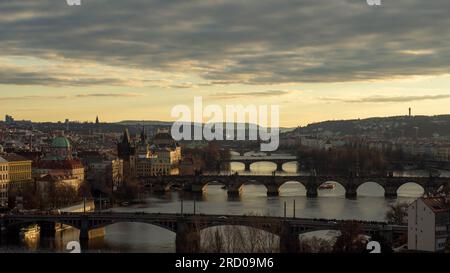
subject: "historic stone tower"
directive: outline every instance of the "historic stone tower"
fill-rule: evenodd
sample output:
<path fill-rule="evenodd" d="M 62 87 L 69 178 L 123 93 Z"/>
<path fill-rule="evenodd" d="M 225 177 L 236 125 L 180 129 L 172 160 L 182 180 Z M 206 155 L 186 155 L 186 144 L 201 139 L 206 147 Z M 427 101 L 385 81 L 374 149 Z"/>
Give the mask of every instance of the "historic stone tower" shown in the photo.
<path fill-rule="evenodd" d="M 117 146 L 118 152 L 118 157 L 123 160 L 123 165 L 124 181 L 126 182 L 132 179 L 136 178 L 136 151 L 135 146 L 132 142 L 129 134 L 128 129 L 125 129 L 122 137 L 121 142 L 119 142 Z"/>

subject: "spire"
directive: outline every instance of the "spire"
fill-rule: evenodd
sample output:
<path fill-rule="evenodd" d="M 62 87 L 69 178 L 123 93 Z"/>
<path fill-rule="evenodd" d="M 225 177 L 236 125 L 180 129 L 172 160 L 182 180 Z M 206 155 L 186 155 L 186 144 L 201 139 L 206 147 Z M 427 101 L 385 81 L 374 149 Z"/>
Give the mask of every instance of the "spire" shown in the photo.
<path fill-rule="evenodd" d="M 95 123 L 98 124 L 99 124 L 99 119 L 97 115 Z"/>
<path fill-rule="evenodd" d="M 122 143 L 129 143 L 131 142 L 129 132 L 127 128 L 126 129 L 125 127 L 124 132 L 122 139 Z"/>
<path fill-rule="evenodd" d="M 145 131 L 145 127 L 143 124 L 140 136 L 141 143 L 145 143 L 147 139 L 147 137 Z"/>

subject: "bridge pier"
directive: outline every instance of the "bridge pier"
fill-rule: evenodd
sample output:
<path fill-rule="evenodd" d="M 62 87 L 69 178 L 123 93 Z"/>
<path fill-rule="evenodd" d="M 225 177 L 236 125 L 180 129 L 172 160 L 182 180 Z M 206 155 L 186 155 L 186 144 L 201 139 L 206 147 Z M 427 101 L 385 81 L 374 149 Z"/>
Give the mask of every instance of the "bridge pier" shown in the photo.
<path fill-rule="evenodd" d="M 283 163 L 281 162 L 277 162 L 277 166 L 276 171 L 279 172 L 283 172 L 284 171 L 283 168 Z"/>
<path fill-rule="evenodd" d="M 347 199 L 357 199 L 357 192 L 356 188 L 352 187 L 348 187 L 350 188 L 346 188 L 346 190 L 345 195 Z"/>
<path fill-rule="evenodd" d="M 82 220 L 81 218 L 80 223 L 79 229 L 80 231 L 79 238 L 80 244 L 85 245 L 87 245 L 89 241 L 89 229 L 90 231 L 89 223 L 89 219 L 86 217 L 88 216 L 82 216 Z"/>
<path fill-rule="evenodd" d="M 274 184 L 268 184 L 266 185 L 267 191 L 267 196 L 272 197 L 279 196 L 279 189 L 278 185 Z"/>
<path fill-rule="evenodd" d="M 6 230 L 6 237 L 7 241 L 11 241 L 14 242 L 19 241 L 20 237 L 20 231 L 21 227 L 19 226 L 15 226 L 11 227 L 7 227 Z"/>
<path fill-rule="evenodd" d="M 298 253 L 300 246 L 298 235 L 292 232 L 291 233 L 291 228 L 289 224 L 285 223 L 282 223 L 282 225 L 280 235 L 280 243 L 279 247 L 280 253 Z"/>
<path fill-rule="evenodd" d="M 192 184 L 190 189 L 193 194 L 202 195 L 204 191 L 204 186 L 201 184 Z"/>
<path fill-rule="evenodd" d="M 198 230 L 193 225 L 189 225 L 186 223 L 180 220 L 177 225 L 176 240 L 176 253 L 200 253 L 200 234 Z"/>
<path fill-rule="evenodd" d="M 316 177 L 315 176 L 310 176 L 306 185 L 307 195 L 308 198 L 316 198 L 318 195 L 318 186 L 316 181 Z"/>
<path fill-rule="evenodd" d="M 235 198 L 235 197 L 239 197 L 241 192 L 241 191 L 240 187 L 239 189 L 229 188 L 227 191 L 228 197 Z"/>
<path fill-rule="evenodd" d="M 55 226 L 56 224 L 52 222 L 39 222 L 38 224 L 40 228 L 40 236 L 43 237 L 50 238 L 55 236 L 56 232 L 56 228 Z"/>
<path fill-rule="evenodd" d="M 399 196 L 398 195 L 396 191 L 395 192 L 391 192 L 385 191 L 385 198 L 391 199 L 395 199 Z"/>
<path fill-rule="evenodd" d="M 251 166 L 251 162 L 244 162 L 245 167 L 244 170 L 244 171 L 249 172 L 251 171 L 250 164 Z"/>

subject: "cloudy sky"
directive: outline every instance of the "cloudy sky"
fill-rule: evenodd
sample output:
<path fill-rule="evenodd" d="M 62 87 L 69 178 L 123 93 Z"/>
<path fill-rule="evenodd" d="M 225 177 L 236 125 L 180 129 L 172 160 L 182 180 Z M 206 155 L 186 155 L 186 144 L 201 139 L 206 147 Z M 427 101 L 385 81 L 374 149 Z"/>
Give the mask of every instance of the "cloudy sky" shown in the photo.
<path fill-rule="evenodd" d="M 1 0 L 0 5 L 0 115 L 11 114 L 17 119 L 31 119 L 36 121 L 81 120 L 94 120 L 97 114 L 102 121 L 139 120 L 171 120 L 170 114 L 172 107 L 178 104 L 193 105 L 193 96 L 202 96 L 205 104 L 280 105 L 281 126 L 295 126 L 323 120 L 398 115 L 406 114 L 409 106 L 413 108 L 413 114 L 439 114 L 450 113 L 450 0 L 383 0 L 380 7 L 368 6 L 365 0 L 95 0 L 82 0 L 82 6 L 69 7 L 64 0 Z"/>

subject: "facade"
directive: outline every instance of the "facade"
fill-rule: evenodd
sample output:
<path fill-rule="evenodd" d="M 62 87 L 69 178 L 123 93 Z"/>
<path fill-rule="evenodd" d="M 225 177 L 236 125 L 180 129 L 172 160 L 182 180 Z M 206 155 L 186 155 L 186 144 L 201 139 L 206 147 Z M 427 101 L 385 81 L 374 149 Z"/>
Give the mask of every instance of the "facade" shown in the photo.
<path fill-rule="evenodd" d="M 34 166 L 33 171 L 33 177 L 41 177 L 45 175 L 49 175 L 57 177 L 61 177 L 74 178 L 78 180 L 80 185 L 85 179 L 84 167 L 79 160 L 71 159 L 73 160 L 53 161 L 47 161 L 45 160 L 37 162 Z"/>
<path fill-rule="evenodd" d="M 152 176 L 153 174 L 154 159 L 157 158 L 153 156 L 149 156 L 147 157 L 138 157 L 136 162 L 136 166 L 137 176 L 139 177 L 143 177 Z"/>
<path fill-rule="evenodd" d="M 418 199 L 411 204 L 408 209 L 408 249 L 411 250 L 435 252 L 444 251 L 450 232 L 450 198 L 447 196 L 439 196 L 435 197 L 423 197 Z"/>
<path fill-rule="evenodd" d="M 123 183 L 124 178 L 123 169 L 123 160 L 119 159 L 113 160 L 104 160 L 90 163 L 87 168 L 87 178 L 95 188 L 102 190 L 109 191 L 116 191 Z M 111 189 L 99 189 L 103 185 L 111 185 Z M 100 181 L 106 182 L 101 185 L 96 184 Z"/>
<path fill-rule="evenodd" d="M 150 147 L 150 153 L 153 157 L 152 160 L 151 173 L 153 175 L 176 175 L 180 173 L 178 167 L 181 160 L 182 159 L 181 148 L 178 144 L 172 137 L 167 129 L 162 130 L 160 129 L 154 137 L 152 143 Z"/>
<path fill-rule="evenodd" d="M 123 160 L 123 170 L 124 182 L 134 178 L 137 176 L 136 171 L 136 149 L 134 143 L 132 143 L 129 133 L 127 129 L 125 129 L 121 141 L 117 145 L 118 155 L 119 159 Z"/>
<path fill-rule="evenodd" d="M 8 162 L 8 171 L 9 185 L 8 189 L 22 189 L 23 185 L 32 181 L 32 161 L 25 158 L 16 154 L 3 154 L 1 157 Z"/>
<path fill-rule="evenodd" d="M 9 173 L 8 169 L 9 167 L 8 162 L 3 158 L 0 155 L 0 208 L 3 207 L 7 207 L 8 203 L 8 193 Z"/>
<path fill-rule="evenodd" d="M 119 158 L 123 160 L 124 170 L 124 177 L 144 177 L 162 175 L 178 175 L 179 173 L 178 165 L 182 157 L 180 147 L 171 136 L 167 130 L 162 130 L 160 129 L 154 137 L 151 146 L 147 141 L 147 137 L 142 129 L 140 140 L 137 144 L 131 142 L 131 139 L 127 130 L 125 130 L 121 141 L 118 145 L 118 152 Z"/>

